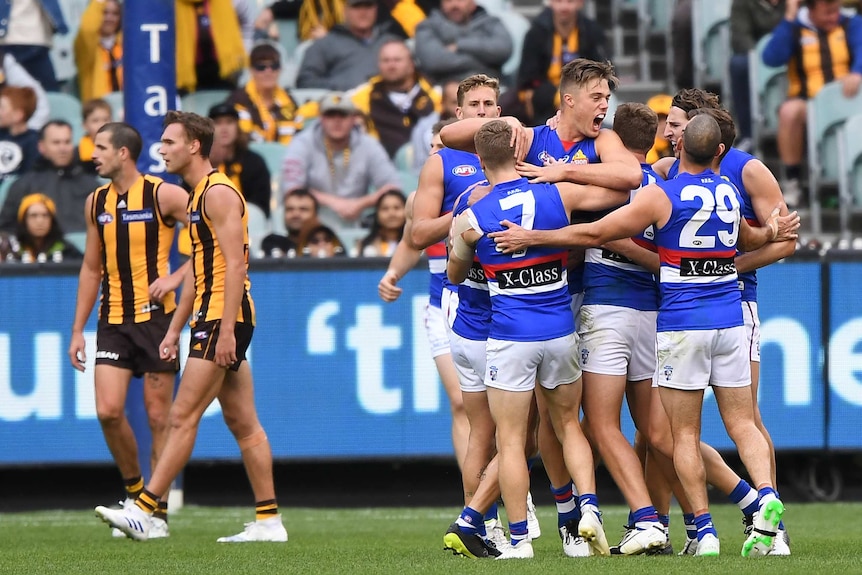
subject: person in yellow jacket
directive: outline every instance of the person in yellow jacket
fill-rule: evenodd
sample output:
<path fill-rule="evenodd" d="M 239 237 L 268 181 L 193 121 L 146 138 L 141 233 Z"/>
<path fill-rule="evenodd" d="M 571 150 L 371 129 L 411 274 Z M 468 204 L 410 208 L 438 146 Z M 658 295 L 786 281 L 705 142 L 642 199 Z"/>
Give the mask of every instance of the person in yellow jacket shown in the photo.
<path fill-rule="evenodd" d="M 247 54 L 244 44 L 238 16 L 231 0 L 176 0 L 175 12 L 176 30 L 176 72 L 177 88 L 182 94 L 207 89 L 231 89 L 236 87 L 236 81 L 247 64 Z"/>
<path fill-rule="evenodd" d="M 111 92 L 122 91 L 123 85 L 122 8 L 117 0 L 92 0 L 81 16 L 80 24 L 74 44 L 74 55 L 78 73 L 79 93 L 80 100 L 85 102 L 96 98 L 100 98 Z"/>

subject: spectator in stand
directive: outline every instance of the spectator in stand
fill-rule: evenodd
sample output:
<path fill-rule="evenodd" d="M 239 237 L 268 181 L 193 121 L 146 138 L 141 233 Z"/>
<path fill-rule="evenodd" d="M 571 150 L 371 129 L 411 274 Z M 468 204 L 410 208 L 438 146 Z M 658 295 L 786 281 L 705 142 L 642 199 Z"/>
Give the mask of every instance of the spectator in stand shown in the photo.
<path fill-rule="evenodd" d="M 101 98 L 109 93 L 123 91 L 122 7 L 118 0 L 92 0 L 81 16 L 80 26 L 74 42 L 74 52 L 78 78 L 79 98 L 84 102 L 97 98 Z"/>
<path fill-rule="evenodd" d="M 441 121 L 451 120 L 455 118 L 458 105 L 457 93 L 460 81 L 451 80 L 445 83 L 442 88 L 442 94 L 441 111 L 432 113 L 420 119 L 413 128 L 411 136 L 411 142 L 413 149 L 413 169 L 417 177 L 427 158 L 427 152 L 430 148 L 433 137 L 433 126 Z"/>
<path fill-rule="evenodd" d="M 72 129 L 70 124 L 63 120 L 51 120 L 43 127 L 39 134 L 38 150 L 41 156 L 36 162 L 31 170 L 21 176 L 11 185 L 6 199 L 0 211 L 0 231 L 15 232 L 18 208 L 24 196 L 34 193 L 43 193 L 52 199 L 56 206 L 57 217 L 66 233 L 86 231 L 84 207 L 87 196 L 99 185 L 97 180 L 83 169 L 77 161 L 72 140 Z"/>
<path fill-rule="evenodd" d="M 783 166 L 783 179 L 781 187 L 788 207 L 797 207 L 803 200 L 801 181 L 801 166 L 804 150 L 804 137 L 806 125 L 807 100 L 815 96 L 826 83 L 836 80 L 843 82 L 843 92 L 846 97 L 855 96 L 862 82 L 862 16 L 849 17 L 841 13 L 841 0 L 803 0 L 787 0 L 784 18 L 775 28 L 771 39 L 764 48 L 763 61 L 770 66 L 788 65 L 788 98 L 780 107 L 777 139 L 779 155 Z"/>
<path fill-rule="evenodd" d="M 761 38 L 772 31 L 785 13 L 785 0 L 733 0 L 730 19 L 730 35 L 732 55 L 730 62 L 730 86 L 736 125 L 739 139 L 735 147 L 748 152 L 751 148 L 751 102 L 749 74 L 749 53 Z"/>
<path fill-rule="evenodd" d="M 471 0 L 441 0 L 441 7 L 430 14 L 416 29 L 416 54 L 421 72 L 435 84 L 441 84 L 449 80 L 460 80 L 472 74 L 483 73 L 500 78 L 502 66 L 512 53 L 513 47 L 512 39 L 501 21 Z"/>
<path fill-rule="evenodd" d="M 307 231 L 304 238 L 301 242 L 299 248 L 302 257 L 326 258 L 347 255 L 343 245 L 335 232 L 330 227 L 320 224 Z"/>
<path fill-rule="evenodd" d="M 97 176 L 97 171 L 92 159 L 95 137 L 100 128 L 106 124 L 112 121 L 113 111 L 110 104 L 105 100 L 97 98 L 85 102 L 82 107 L 82 117 L 85 134 L 78 143 L 77 150 L 77 156 L 82 166 L 87 173 Z"/>
<path fill-rule="evenodd" d="M 365 116 L 368 133 L 378 139 L 392 159 L 400 147 L 409 142 L 413 128 L 420 119 L 441 110 L 441 94 L 416 72 L 410 50 L 402 40 L 391 40 L 381 46 L 378 58 L 379 75 L 372 78 L 366 83 L 358 87 L 352 96 L 352 101 Z"/>
<path fill-rule="evenodd" d="M 320 204 L 320 220 L 337 229 L 357 226 L 363 211 L 374 206 L 379 196 L 391 189 L 400 189 L 400 175 L 379 142 L 358 129 L 355 119 L 356 109 L 349 98 L 344 93 L 332 93 L 323 98 L 320 104 L 321 121 L 295 138 L 287 148 L 282 179 L 285 193 L 300 188 L 308 188 Z"/>
<path fill-rule="evenodd" d="M 49 54 L 54 34 L 67 34 L 69 30 L 64 18 L 59 0 L 8 0 L 0 5 L 0 48 L 4 53 L 11 54 L 41 86 L 44 90 L 54 92 L 59 90 L 59 86 L 54 68 Z"/>
<path fill-rule="evenodd" d="M 231 0 L 177 0 L 175 17 L 176 23 L 176 67 L 177 89 L 184 94 L 199 90 L 232 89 L 236 88 L 238 78 L 246 66 L 246 51 L 238 13 Z"/>
<path fill-rule="evenodd" d="M 52 199 L 42 193 L 34 193 L 24 197 L 19 206 L 17 215 L 18 219 L 18 227 L 16 233 L 17 245 L 13 256 L 15 260 L 24 263 L 58 262 L 70 259 L 81 259 L 82 255 L 78 249 L 65 241 L 62 228 L 56 217 L 56 206 Z"/>
<path fill-rule="evenodd" d="M 299 107 L 288 91 L 278 85 L 281 60 L 278 50 L 269 43 L 261 43 L 252 49 L 250 57 L 250 78 L 244 87 L 233 92 L 228 100 L 236 109 L 239 115 L 239 128 L 253 141 L 264 141 L 288 144 L 296 133 L 303 129 L 305 121 L 316 115 L 316 103 L 308 103 Z"/>
<path fill-rule="evenodd" d="M 239 116 L 235 108 L 226 102 L 211 107 L 208 114 L 214 123 L 214 134 L 210 157 L 213 166 L 228 177 L 249 204 L 258 205 L 269 218 L 270 210 L 270 202 L 272 194 L 270 173 L 263 158 L 248 148 L 248 136 L 239 129 Z"/>
<path fill-rule="evenodd" d="M 605 33 L 599 24 L 586 16 L 583 11 L 584 0 L 550 0 L 549 5 L 533 21 L 525 39 L 517 79 L 518 92 L 514 92 L 522 103 L 525 114 L 518 118 L 530 125 L 543 122 L 555 114 L 559 107 L 559 86 L 561 70 L 564 65 L 578 58 L 585 58 L 598 61 L 608 61 Z M 503 108 L 509 110 L 513 106 L 500 102 Z"/>
<path fill-rule="evenodd" d="M 10 53 L 3 54 L 3 49 L 0 45 L 0 87 L 6 86 L 25 87 L 31 88 L 36 93 L 36 108 L 27 125 L 34 130 L 39 130 L 48 120 L 51 114 L 49 104 L 44 89 Z"/>
<path fill-rule="evenodd" d="M 267 258 L 296 257 L 303 231 L 317 225 L 319 206 L 314 196 L 306 188 L 296 188 L 287 194 L 284 201 L 284 221 L 287 236 L 271 234 L 262 239 L 261 248 Z"/>
<path fill-rule="evenodd" d="M 365 82 L 377 73 L 377 58 L 380 47 L 385 43 L 399 37 L 393 33 L 389 24 L 375 25 L 378 8 L 374 0 L 348 0 L 345 12 L 345 24 L 337 24 L 323 37 L 312 44 L 305 53 L 298 74 L 296 82 L 298 88 L 320 88 L 341 91 L 346 91 L 354 88 Z"/>
<path fill-rule="evenodd" d="M 28 128 L 28 122 L 36 107 L 36 94 L 32 88 L 7 86 L 0 90 L 0 178 L 20 175 L 30 170 L 39 157 L 38 142 L 39 136 L 37 131 Z"/>
<path fill-rule="evenodd" d="M 673 100 L 672 96 L 665 94 L 658 94 L 647 100 L 647 105 L 651 110 L 655 112 L 658 118 L 658 124 L 653 146 L 648 153 L 646 159 L 648 164 L 652 164 L 662 158 L 674 155 L 673 147 L 670 141 L 664 135 L 667 120 Z"/>
<path fill-rule="evenodd" d="M 390 190 L 379 197 L 375 209 L 374 217 L 370 232 L 359 244 L 357 254 L 364 257 L 391 257 L 397 245 L 401 241 L 406 221 L 406 213 L 405 209 L 406 199 L 400 190 Z"/>

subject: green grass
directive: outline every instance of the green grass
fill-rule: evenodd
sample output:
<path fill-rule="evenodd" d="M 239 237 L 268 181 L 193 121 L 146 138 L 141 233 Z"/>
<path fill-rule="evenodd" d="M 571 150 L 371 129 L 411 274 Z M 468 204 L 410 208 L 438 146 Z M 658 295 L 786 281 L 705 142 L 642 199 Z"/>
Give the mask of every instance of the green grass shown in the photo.
<path fill-rule="evenodd" d="M 442 551 L 442 535 L 459 510 L 455 508 L 411 509 L 282 509 L 291 540 L 286 544 L 216 544 L 215 538 L 239 531 L 252 514 L 252 509 L 187 507 L 171 516 L 171 539 L 141 543 L 112 539 L 108 528 L 88 512 L 73 511 L 2 514 L 0 518 L 0 574 L 141 574 L 226 575 L 280 573 L 347 573 L 353 575 L 369 573 L 413 574 L 418 573 L 470 574 L 475 573 L 575 573 L 586 567 L 590 573 L 631 574 L 655 573 L 696 575 L 756 573 L 760 575 L 778 575 L 836 573 L 862 573 L 862 555 L 858 552 L 862 532 L 862 504 L 790 504 L 787 514 L 794 556 L 743 560 L 739 555 L 743 539 L 738 509 L 719 504 L 711 509 L 723 543 L 721 558 L 667 557 L 625 557 L 574 559 L 564 557 L 555 531 L 556 517 L 551 506 L 538 509 L 544 535 L 534 542 L 536 558 L 530 561 L 499 562 L 463 559 Z M 604 508 L 605 528 L 612 543 L 618 541 L 627 511 L 619 507 Z M 681 520 L 677 512 L 673 518 L 672 538 L 676 546 L 682 546 Z"/>

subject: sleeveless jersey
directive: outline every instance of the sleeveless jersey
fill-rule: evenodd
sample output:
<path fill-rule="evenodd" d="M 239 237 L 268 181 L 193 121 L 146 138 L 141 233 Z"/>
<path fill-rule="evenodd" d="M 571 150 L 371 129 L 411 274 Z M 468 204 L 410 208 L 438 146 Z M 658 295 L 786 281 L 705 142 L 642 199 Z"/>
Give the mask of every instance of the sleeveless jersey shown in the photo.
<path fill-rule="evenodd" d="M 720 174 L 723 178 L 731 182 L 738 189 L 742 201 L 741 210 L 741 216 L 753 227 L 760 227 L 761 225 L 754 211 L 751 199 L 743 184 L 743 171 L 748 162 L 756 158 L 754 156 L 736 148 L 731 148 L 722 161 L 719 168 Z M 757 301 L 757 283 L 756 272 L 753 270 L 748 272 L 740 273 L 738 285 L 742 292 L 742 301 Z"/>
<path fill-rule="evenodd" d="M 680 161 L 677 157 L 674 161 L 668 171 L 666 180 L 670 180 L 675 178 L 679 175 Z"/>
<path fill-rule="evenodd" d="M 247 273 L 249 244 L 248 231 L 248 214 L 245 200 L 226 175 L 213 171 L 196 185 L 191 195 L 188 207 L 190 236 L 192 247 L 192 257 L 195 285 L 195 297 L 192 324 L 222 319 L 224 304 L 224 288 L 226 265 L 212 222 L 207 215 L 206 194 L 213 185 L 221 184 L 230 187 L 237 195 L 242 203 L 242 223 L 246 274 L 241 302 L 236 318 L 236 323 L 255 324 L 255 316 L 254 305 L 249 292 L 250 284 Z"/>
<path fill-rule="evenodd" d="M 557 229 L 568 225 L 569 217 L 556 187 L 550 184 L 532 184 L 523 178 L 495 186 L 491 193 L 467 210 L 473 228 L 483 234 L 475 249 L 487 279 L 492 309 L 489 337 L 509 341 L 546 341 L 574 333 L 574 323 L 567 283 L 568 250 L 548 247 L 532 247 L 520 252 L 505 254 L 498 251 L 495 242 L 486 235 L 502 229 L 500 222 L 506 219 L 529 229 Z"/>
<path fill-rule="evenodd" d="M 603 248 L 588 248 L 586 252 L 584 272 L 584 305 L 609 305 L 630 308 L 643 311 L 658 311 L 659 298 L 657 280 L 652 273 L 623 256 Z M 638 245 L 655 252 L 654 229 L 651 225 L 647 230 L 632 238 Z M 661 180 L 661 177 L 653 171 L 649 164 L 641 164 L 643 175 L 641 188 Z M 635 196 L 638 190 L 632 190 L 631 199 Z"/>
<path fill-rule="evenodd" d="M 457 311 L 452 327 L 453 332 L 466 339 L 477 341 L 482 341 L 487 339 L 489 335 L 491 316 L 491 302 L 484 270 L 478 258 L 474 257 L 472 266 L 465 281 L 457 286 L 459 299 Z M 464 193 L 458 198 L 452 215 L 456 217 L 468 209 L 468 193 Z M 477 204 L 486 199 L 482 198 Z"/>
<path fill-rule="evenodd" d="M 742 307 L 734 261 L 741 217 L 739 193 L 731 183 L 723 180 L 709 169 L 695 175 L 683 173 L 673 180 L 659 183 L 672 204 L 672 214 L 663 228 L 656 229 L 656 243 L 661 262 L 660 281 L 661 302 L 657 322 L 657 331 L 721 329 L 743 325 Z"/>
<path fill-rule="evenodd" d="M 485 176 L 481 169 L 478 156 L 467 152 L 447 148 L 443 148 L 437 152 L 443 163 L 443 186 L 444 192 L 440 215 L 446 214 L 452 211 L 456 199 L 468 188 L 477 183 L 485 181 Z M 437 308 L 441 307 L 442 290 L 444 286 L 450 286 L 446 273 L 446 263 L 447 253 L 445 239 L 425 249 L 429 262 L 429 270 L 431 274 L 429 289 L 430 297 L 429 304 Z"/>
<path fill-rule="evenodd" d="M 595 140 L 591 138 L 586 138 L 576 143 L 567 149 L 555 131 L 546 126 L 533 127 L 533 141 L 524 161 L 539 166 L 551 159 L 568 163 L 578 164 L 599 163 L 600 159 L 595 149 Z M 579 265 L 569 271 L 568 277 L 570 293 L 578 293 L 583 291 L 583 265 Z M 581 222 L 595 221 L 603 214 L 593 214 L 589 212 L 578 212 L 571 214 L 573 218 L 577 213 L 577 220 Z"/>
<path fill-rule="evenodd" d="M 91 217 L 97 229 L 101 245 L 101 264 L 102 276 L 99 320 L 112 324 L 147 322 L 156 314 L 170 313 L 176 308 L 175 293 L 170 291 L 160 302 L 152 302 L 149 293 L 149 285 L 158 278 L 169 274 L 168 258 L 174 235 L 174 226 L 165 222 L 159 209 L 157 191 L 162 182 L 160 178 L 148 175 L 139 177 L 126 192 L 120 192 L 112 182 L 97 189 L 93 196 Z"/>

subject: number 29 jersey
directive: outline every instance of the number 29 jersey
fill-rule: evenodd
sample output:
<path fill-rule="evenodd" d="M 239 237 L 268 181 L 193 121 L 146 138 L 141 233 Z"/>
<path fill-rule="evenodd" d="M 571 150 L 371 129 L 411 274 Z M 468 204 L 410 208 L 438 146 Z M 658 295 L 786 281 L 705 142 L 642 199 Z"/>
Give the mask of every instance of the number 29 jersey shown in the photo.
<path fill-rule="evenodd" d="M 741 218 L 739 192 L 734 186 L 710 170 L 696 174 L 683 173 L 674 179 L 658 183 L 672 203 L 672 214 L 665 226 L 656 230 L 655 238 L 660 258 L 660 286 L 661 300 L 657 322 L 657 332 L 671 331 L 721 329 L 743 325 L 740 291 L 737 285 L 737 274 L 734 262 Z"/>

